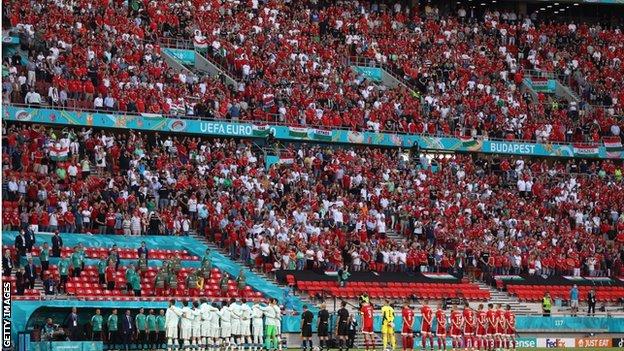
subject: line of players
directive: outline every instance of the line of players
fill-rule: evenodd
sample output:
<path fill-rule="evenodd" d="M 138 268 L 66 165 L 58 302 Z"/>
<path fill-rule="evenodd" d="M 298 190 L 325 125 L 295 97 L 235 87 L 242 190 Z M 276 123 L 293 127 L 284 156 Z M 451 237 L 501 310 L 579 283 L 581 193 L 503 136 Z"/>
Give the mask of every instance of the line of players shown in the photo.
<path fill-rule="evenodd" d="M 270 299 L 268 304 L 247 304 L 245 299 L 237 300 L 233 298 L 220 304 L 202 299 L 198 301 L 182 301 L 182 307 L 178 307 L 175 300 L 170 300 L 165 315 L 165 326 L 168 351 L 175 349 L 206 351 L 227 350 L 254 351 L 262 349 L 271 350 L 282 349 L 281 342 L 281 310 L 275 299 Z"/>
<path fill-rule="evenodd" d="M 450 337 L 453 350 L 465 349 L 470 350 L 492 350 L 499 349 L 516 350 L 516 341 L 515 316 L 508 304 L 505 311 L 499 303 L 494 310 L 494 305 L 490 303 L 486 311 L 481 303 L 476 311 L 471 308 L 467 302 L 462 312 L 453 306 L 448 317 L 441 303 L 435 313 L 426 301 L 421 308 L 422 321 L 420 330 L 422 350 L 427 350 L 427 341 L 429 341 L 430 350 L 434 350 L 434 334 L 437 339 L 438 350 L 446 350 L 446 337 Z M 406 302 L 401 312 L 403 323 L 401 336 L 403 351 L 414 350 L 414 311 Z M 397 347 L 394 335 L 394 311 L 386 300 L 386 305 L 382 307 L 382 337 L 384 350 L 390 344 L 393 350 Z M 363 303 L 361 308 L 362 320 L 362 328 L 366 350 L 374 349 L 373 328 L 373 307 L 368 303 Z M 435 319 L 436 325 L 435 334 L 433 328 Z"/>

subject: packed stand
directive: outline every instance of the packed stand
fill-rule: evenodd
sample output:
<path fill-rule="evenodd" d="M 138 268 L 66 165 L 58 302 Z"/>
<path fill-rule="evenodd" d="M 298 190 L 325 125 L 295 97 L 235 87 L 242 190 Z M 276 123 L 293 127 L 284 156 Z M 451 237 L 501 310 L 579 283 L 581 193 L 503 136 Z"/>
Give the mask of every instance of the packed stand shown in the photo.
<path fill-rule="evenodd" d="M 449 158 L 413 160 L 392 150 L 369 149 L 337 149 L 306 146 L 284 150 L 281 158 L 292 161 L 265 169 L 260 151 L 244 140 L 187 138 L 153 133 L 98 131 L 90 129 L 52 129 L 37 125 L 12 124 L 5 126 L 3 156 L 4 209 L 4 230 L 40 229 L 127 235 L 178 235 L 200 233 L 259 270 L 302 269 L 400 271 L 421 271 L 492 275 L 521 273 L 620 276 L 624 238 L 622 164 L 611 161 L 568 160 L 554 161 L 456 155 Z M 397 242 L 386 237 L 389 231 L 401 233 L 406 238 Z"/>
<path fill-rule="evenodd" d="M 349 129 L 508 138 L 544 141 L 599 141 L 601 136 L 619 134 L 622 96 L 618 89 L 621 50 L 612 45 L 621 38 L 621 31 L 573 24 L 543 24 L 535 18 L 490 12 L 476 22 L 461 9 L 457 15 L 440 15 L 436 8 L 426 7 L 422 13 L 416 8 L 387 7 L 349 2 L 338 2 L 322 6 L 292 2 L 213 2 L 204 3 L 152 2 L 127 8 L 117 2 L 105 7 L 100 3 L 75 8 L 53 4 L 24 9 L 21 3 L 9 3 L 8 9 L 20 7 L 21 11 L 9 12 L 12 25 L 33 34 L 40 25 L 46 28 L 43 40 L 33 40 L 31 55 L 24 65 L 10 64 L 4 101 L 39 103 L 42 94 L 54 103 L 69 104 L 74 99 L 82 106 L 113 110 L 181 114 L 248 120 L 278 121 L 293 125 L 314 125 L 345 127 Z M 598 96 L 609 108 L 601 109 L 562 105 L 540 93 L 537 101 L 519 91 L 524 69 L 579 75 L 592 84 L 590 98 Z M 224 63 L 242 83 L 232 91 L 217 79 L 174 74 L 162 60 L 158 43 L 163 38 L 189 38 L 212 58 Z M 413 90 L 403 88 L 391 89 L 351 71 L 349 58 L 355 56 L 375 60 L 401 76 Z M 73 25 L 58 31 L 54 25 L 58 20 L 73 18 Z M 575 57 L 568 48 L 580 46 L 588 50 Z M 608 73 L 597 78 L 597 72 Z"/>

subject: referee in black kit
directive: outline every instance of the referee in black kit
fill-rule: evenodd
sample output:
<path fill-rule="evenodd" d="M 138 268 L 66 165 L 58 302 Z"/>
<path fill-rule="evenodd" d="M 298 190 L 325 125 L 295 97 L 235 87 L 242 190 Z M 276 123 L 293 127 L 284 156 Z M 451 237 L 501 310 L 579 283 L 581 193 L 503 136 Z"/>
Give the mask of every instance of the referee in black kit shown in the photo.
<path fill-rule="evenodd" d="M 324 303 L 320 305 L 320 309 L 318 313 L 318 323 L 317 332 L 319 339 L 319 345 L 321 350 L 325 349 L 329 350 L 328 338 L 329 334 L 329 318 L 330 316 L 325 304 Z"/>
<path fill-rule="evenodd" d="M 341 303 L 341 308 L 337 312 L 338 318 L 337 329 L 337 333 L 339 344 L 339 350 L 342 351 L 344 347 L 348 351 L 349 349 L 347 344 L 347 340 L 349 333 L 349 313 L 346 307 L 347 303 L 343 300 Z"/>
<path fill-rule="evenodd" d="M 311 339 L 312 335 L 312 322 L 314 317 L 312 312 L 308 310 L 307 305 L 303 305 L 303 311 L 301 315 L 301 321 L 302 343 L 302 350 L 305 351 L 306 349 L 306 340 L 310 350 L 311 351 L 313 347 L 313 343 Z"/>

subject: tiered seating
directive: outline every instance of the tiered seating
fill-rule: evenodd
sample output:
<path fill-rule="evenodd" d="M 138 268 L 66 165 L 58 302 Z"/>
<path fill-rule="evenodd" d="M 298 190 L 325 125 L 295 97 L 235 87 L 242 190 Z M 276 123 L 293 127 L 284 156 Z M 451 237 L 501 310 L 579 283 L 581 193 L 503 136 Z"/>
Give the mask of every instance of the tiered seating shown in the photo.
<path fill-rule="evenodd" d="M 581 25 L 572 33 L 564 21 L 537 23 L 519 21 L 513 24 L 501 19 L 498 11 L 487 12 L 474 23 L 470 35 L 463 33 L 461 19 L 449 13 L 433 16 L 420 13 L 417 8 L 378 12 L 367 5 L 344 2 L 321 6 L 308 2 L 294 6 L 277 2 L 264 2 L 255 10 L 244 1 L 219 3 L 220 10 L 233 13 L 229 16 L 215 16 L 212 4 L 198 7 L 192 2 L 163 1 L 157 5 L 149 4 L 141 14 L 152 18 L 135 20 L 122 4 L 87 1 L 96 13 L 103 13 L 104 18 L 78 32 L 55 27 L 60 18 L 75 23 L 90 23 L 90 12 L 76 12 L 52 2 L 40 12 L 23 8 L 20 1 L 7 1 L 12 26 L 33 25 L 33 30 L 42 32 L 48 49 L 58 52 L 53 59 L 70 63 L 66 73 L 32 85 L 46 97 L 50 86 L 69 93 L 70 99 L 65 104 L 72 108 L 94 107 L 94 97 L 110 95 L 114 102 L 112 110 L 181 114 L 194 113 L 217 118 L 227 118 L 229 105 L 246 104 L 255 107 L 238 109 L 239 119 L 282 122 L 292 125 L 309 125 L 436 134 L 474 133 L 509 138 L 563 140 L 567 131 L 575 131 L 577 126 L 587 127 L 587 131 L 578 132 L 580 139 L 593 139 L 595 135 L 610 135 L 610 124 L 623 125 L 613 116 L 622 113 L 621 74 L 618 69 L 622 56 L 621 50 L 611 51 L 623 36 L 614 29 L 603 29 L 599 41 L 589 34 L 598 28 Z M 202 46 L 208 46 L 210 55 L 226 65 L 231 74 L 245 81 L 245 85 L 232 92 L 216 79 L 189 81 L 172 73 L 161 58 L 159 44 L 163 36 L 192 39 L 191 28 L 200 28 Z M 588 81 L 582 95 L 593 102 L 607 105 L 608 109 L 584 110 L 578 121 L 566 108 L 552 108 L 549 100 L 526 102 L 518 87 L 522 80 L 522 70 L 528 68 L 550 73 L 560 73 L 577 63 L 575 69 Z M 415 95 L 405 89 L 393 89 L 361 80 L 352 73 L 347 57 L 357 55 L 388 66 L 413 87 Z M 543 35 L 547 39 L 569 34 L 582 47 L 590 46 L 603 55 L 597 60 L 588 49 L 571 54 L 557 40 L 537 40 Z M 111 53 L 113 59 L 101 60 L 110 41 L 122 47 L 119 53 L 132 52 L 126 55 Z M 85 37 L 98 44 L 87 48 L 78 45 Z M 135 75 L 143 75 L 151 84 L 136 84 Z M 73 48 L 69 50 L 59 46 L 58 35 Z M 566 51 L 556 63 L 547 55 Z M 12 102 L 23 102 L 23 93 L 11 95 Z M 83 82 L 88 69 L 100 69 Z M 24 74 L 25 67 L 20 67 L 16 75 Z M 96 63 L 85 64 L 91 55 Z M 41 66 L 49 64 L 42 58 Z"/>
<path fill-rule="evenodd" d="M 339 287 L 337 281 L 303 281 L 299 280 L 296 284 L 298 289 L 311 295 L 323 294 L 324 292 L 336 297 L 343 298 L 356 298 L 366 292 L 371 298 L 393 298 L 398 299 L 414 297 L 422 299 L 432 299 L 455 298 L 461 297 L 471 300 L 487 300 L 491 297 L 489 291 L 480 289 L 477 285 L 469 283 L 440 283 L 390 282 L 386 283 L 378 282 L 348 282 L 346 287 Z"/>
<path fill-rule="evenodd" d="M 179 258 L 184 261 L 197 261 L 201 258 L 189 254 L 187 250 L 154 249 L 149 249 L 149 259 L 154 260 L 169 260 L 173 258 Z M 101 247 L 85 247 L 85 256 L 88 258 L 98 259 L 104 256 L 108 256 L 110 249 Z M 118 248 L 119 258 L 122 259 L 137 259 L 139 258 L 137 249 L 129 248 Z M 70 257 L 74 251 L 74 247 L 63 247 L 61 250 L 61 257 Z M 8 249 L 15 257 L 15 247 L 4 244 L 3 247 L 3 252 Z M 39 246 L 33 247 L 32 255 L 38 257 L 40 253 L 41 247 Z"/>
<path fill-rule="evenodd" d="M 95 298 L 100 297 L 116 299 L 121 299 L 134 296 L 133 291 L 126 291 L 126 281 L 125 277 L 126 267 L 120 266 L 116 278 L 114 290 L 107 290 L 98 284 L 98 274 L 96 266 L 85 266 L 85 270 L 82 272 L 80 277 L 70 277 L 67 286 L 67 291 L 68 295 L 83 298 Z M 221 278 L 221 272 L 214 267 L 211 272 L 210 279 L 204 283 L 204 290 L 198 292 L 197 297 L 205 297 L 213 299 L 219 299 L 235 297 L 244 297 L 250 300 L 261 300 L 263 297 L 262 293 L 255 291 L 249 286 L 239 290 L 235 281 L 229 279 L 227 292 L 223 294 L 218 284 Z M 178 274 L 178 288 L 174 291 L 166 291 L 157 296 L 154 287 L 155 278 L 158 269 L 154 267 L 148 267 L 147 271 L 141 279 L 142 287 L 141 298 L 152 298 L 165 299 L 171 296 L 175 296 L 180 297 L 189 296 L 189 290 L 185 284 L 187 275 L 195 271 L 191 268 L 182 268 Z M 59 279 L 57 266 L 54 265 L 50 267 L 50 272 L 55 280 Z"/>
<path fill-rule="evenodd" d="M 12 276 L 4 277 L 3 276 L 3 281 L 10 282 L 12 283 L 11 287 L 12 297 L 13 298 L 28 300 L 38 299 L 41 295 L 42 293 L 37 289 L 25 289 L 24 291 L 24 295 L 20 296 L 16 295 L 17 293 L 16 285 L 15 284 L 16 278 L 13 274 Z"/>
<path fill-rule="evenodd" d="M 552 298 L 565 300 L 569 299 L 570 293 L 571 285 L 507 285 L 507 291 L 511 294 L 518 297 L 519 300 L 532 302 L 541 301 L 545 293 L 548 292 Z M 579 295 L 583 300 L 591 288 L 595 288 L 597 301 L 604 302 L 618 302 L 624 300 L 624 287 L 620 286 L 578 286 L 579 291 Z"/>

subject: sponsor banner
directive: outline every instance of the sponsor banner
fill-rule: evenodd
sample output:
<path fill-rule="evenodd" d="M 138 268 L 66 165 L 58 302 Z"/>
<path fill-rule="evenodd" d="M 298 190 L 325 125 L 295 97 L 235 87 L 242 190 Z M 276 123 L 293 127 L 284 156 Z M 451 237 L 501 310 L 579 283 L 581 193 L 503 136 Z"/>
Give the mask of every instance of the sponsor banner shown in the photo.
<path fill-rule="evenodd" d="M 624 348 L 624 338 L 613 338 L 611 343 L 612 347 L 617 348 Z"/>
<path fill-rule="evenodd" d="M 537 338 L 537 347 L 548 348 L 568 348 L 575 347 L 575 338 Z"/>
<path fill-rule="evenodd" d="M 217 136 L 240 137 L 265 137 L 259 134 L 263 129 L 248 123 L 234 123 L 223 121 L 212 121 L 196 119 L 184 119 L 156 114 L 136 115 L 63 110 L 47 108 L 29 108 L 3 104 L 2 120 L 107 128 L 124 128 L 136 130 L 171 132 Z M 570 144 L 546 144 L 510 141 L 494 141 L 479 139 L 462 139 L 455 137 L 437 137 L 416 135 L 350 131 L 349 130 L 331 130 L 331 142 L 409 148 L 416 143 L 424 150 L 455 152 L 473 152 L 522 155 L 531 156 L 576 157 L 575 148 Z M 275 137 L 284 140 L 299 140 L 303 138 L 317 140 L 328 137 L 327 132 L 319 132 L 315 129 L 270 125 L 270 130 L 274 132 Z M 607 158 L 606 148 L 601 144 L 598 148 L 598 157 Z M 619 158 L 624 158 L 624 151 Z"/>
<path fill-rule="evenodd" d="M 306 138 L 308 135 L 308 128 L 304 127 L 289 127 L 288 130 L 290 136 L 297 138 Z"/>
<path fill-rule="evenodd" d="M 596 145 L 579 144 L 575 144 L 574 147 L 574 152 L 575 156 L 580 157 L 597 157 L 599 153 L 599 147 Z"/>
<path fill-rule="evenodd" d="M 520 337 L 516 338 L 516 347 L 521 348 L 536 348 L 537 346 L 537 338 L 525 337 Z"/>
<path fill-rule="evenodd" d="M 328 130 L 315 129 L 313 133 L 313 136 L 315 139 L 328 141 L 331 140 L 332 140 L 332 135 L 333 135 L 332 131 Z"/>
<path fill-rule="evenodd" d="M 575 343 L 575 347 L 580 348 L 590 347 L 593 348 L 608 348 L 612 346 L 612 342 L 611 338 L 577 338 Z"/>

